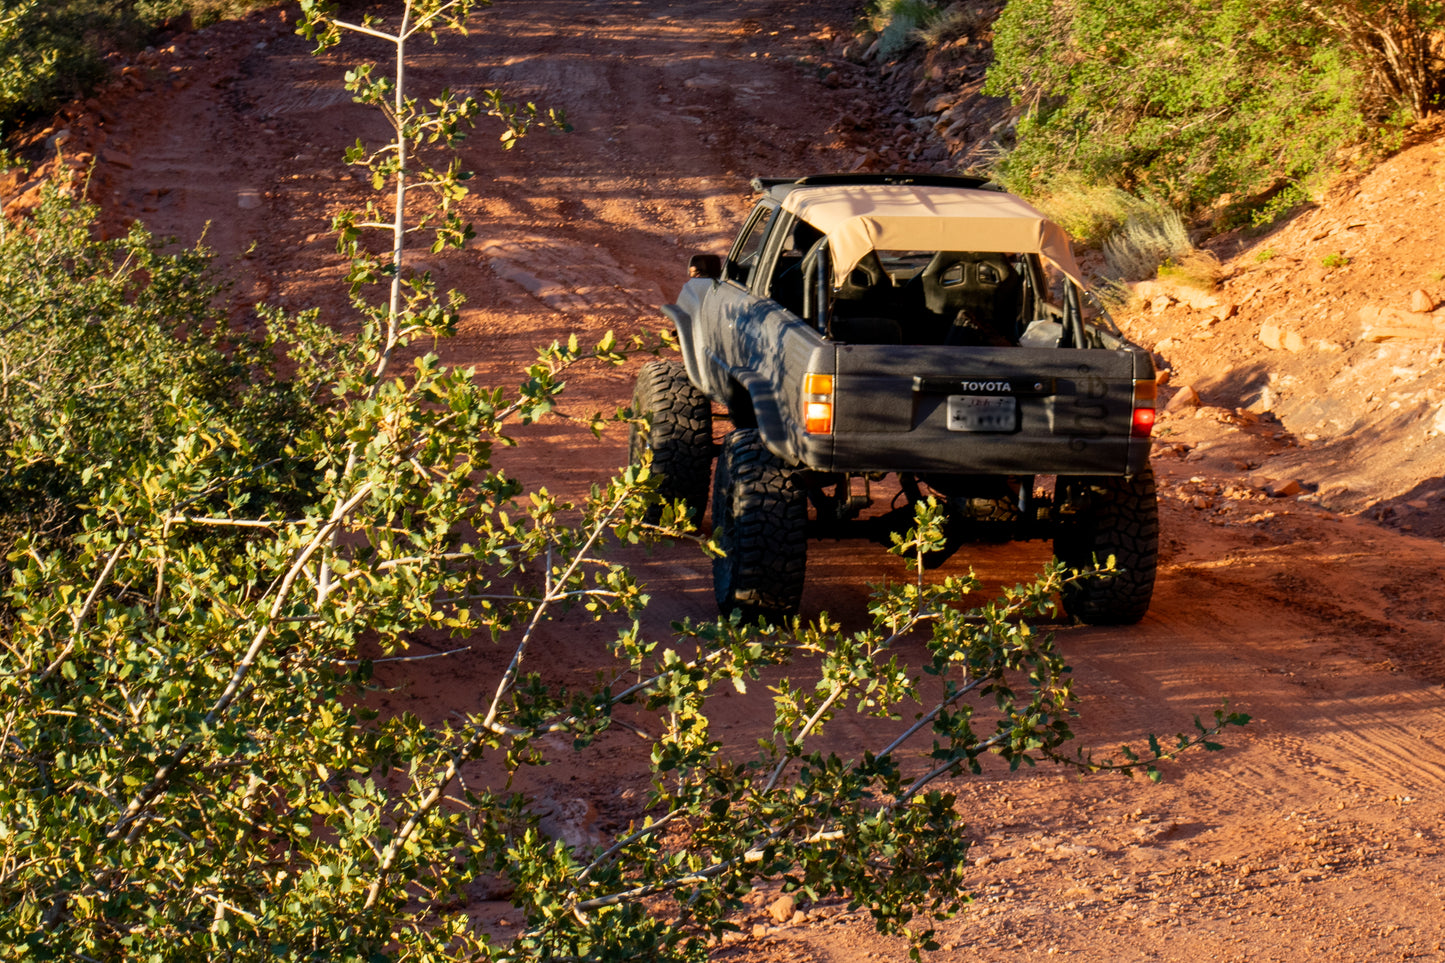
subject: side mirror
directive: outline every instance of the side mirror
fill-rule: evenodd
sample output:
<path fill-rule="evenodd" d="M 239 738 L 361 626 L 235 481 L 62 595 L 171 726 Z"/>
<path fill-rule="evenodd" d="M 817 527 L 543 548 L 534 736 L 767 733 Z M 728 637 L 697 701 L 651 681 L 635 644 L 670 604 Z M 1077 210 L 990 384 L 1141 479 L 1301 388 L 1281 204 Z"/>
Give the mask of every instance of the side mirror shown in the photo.
<path fill-rule="evenodd" d="M 698 254 L 692 256 L 689 261 L 689 278 L 706 278 L 719 281 L 722 275 L 722 259 L 716 254 Z"/>

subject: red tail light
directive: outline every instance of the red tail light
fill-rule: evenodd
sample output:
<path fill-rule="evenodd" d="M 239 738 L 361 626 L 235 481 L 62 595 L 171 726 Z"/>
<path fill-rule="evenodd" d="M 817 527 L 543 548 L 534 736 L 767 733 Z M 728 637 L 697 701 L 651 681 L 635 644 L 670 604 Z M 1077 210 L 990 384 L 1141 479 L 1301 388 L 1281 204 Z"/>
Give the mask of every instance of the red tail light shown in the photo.
<path fill-rule="evenodd" d="M 1157 396 L 1157 382 L 1152 379 L 1147 380 L 1135 380 L 1134 385 L 1131 436 L 1138 438 L 1149 438 L 1157 418 L 1157 412 L 1155 407 Z"/>

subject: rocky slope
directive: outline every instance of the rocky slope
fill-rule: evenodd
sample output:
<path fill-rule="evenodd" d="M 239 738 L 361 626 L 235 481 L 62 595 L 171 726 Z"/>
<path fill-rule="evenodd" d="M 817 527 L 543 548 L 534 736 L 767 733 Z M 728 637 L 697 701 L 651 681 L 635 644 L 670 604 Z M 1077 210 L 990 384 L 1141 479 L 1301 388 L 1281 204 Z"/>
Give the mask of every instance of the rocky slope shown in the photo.
<path fill-rule="evenodd" d="M 1172 374 L 1172 384 L 1191 387 L 1205 403 L 1276 423 L 1288 447 L 1268 467 L 1273 479 L 1292 478 L 1308 489 L 1302 497 L 1344 512 L 1363 512 L 1402 529 L 1438 536 L 1445 532 L 1439 498 L 1445 487 L 1445 370 L 1445 247 L 1442 243 L 1442 216 L 1445 212 L 1445 141 L 1429 131 L 1422 141 L 1338 188 L 1318 204 L 1262 237 L 1218 237 L 1211 246 L 1228 257 L 1220 289 L 1205 293 L 1157 284 L 1139 286 L 1140 306 L 1122 319 L 1129 333 L 1153 348 Z M 1187 395 L 1171 409 L 1171 419 L 1190 417 Z"/>

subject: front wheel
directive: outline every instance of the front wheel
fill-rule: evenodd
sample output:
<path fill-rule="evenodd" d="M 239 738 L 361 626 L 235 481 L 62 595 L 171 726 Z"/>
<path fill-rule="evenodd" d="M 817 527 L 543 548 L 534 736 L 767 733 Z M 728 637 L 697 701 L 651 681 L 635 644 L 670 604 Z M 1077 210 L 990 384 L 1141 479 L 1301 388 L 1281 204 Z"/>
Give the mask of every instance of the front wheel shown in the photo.
<path fill-rule="evenodd" d="M 691 512 L 693 523 L 700 526 L 707 499 L 710 469 L 713 455 L 711 406 L 707 398 L 691 384 L 684 367 L 676 362 L 655 359 L 644 366 L 637 379 L 632 406 L 634 413 L 648 418 L 648 425 L 633 424 L 629 436 L 630 464 L 641 465 L 647 452 L 651 452 L 651 469 L 658 477 L 657 493 L 668 499 L 680 499 Z M 647 515 L 648 521 L 656 523 L 661 517 L 661 506 L 652 506 Z"/>
<path fill-rule="evenodd" d="M 738 610 L 745 621 L 778 621 L 798 613 L 805 578 L 807 507 L 806 492 L 796 485 L 790 471 L 764 445 L 756 429 L 733 430 L 724 441 L 715 474 L 712 503 L 714 540 L 725 554 L 713 561 L 714 588 L 719 608 L 724 616 Z"/>
<path fill-rule="evenodd" d="M 1158 512 L 1156 484 L 1149 467 L 1132 477 L 1059 478 L 1057 503 L 1065 516 L 1054 540 L 1055 556 L 1068 568 L 1078 570 L 1106 564 L 1109 558 L 1114 557 L 1117 571 L 1067 584 L 1062 592 L 1065 611 L 1081 621 L 1093 625 L 1118 625 L 1138 623 L 1150 608 L 1158 561 Z"/>

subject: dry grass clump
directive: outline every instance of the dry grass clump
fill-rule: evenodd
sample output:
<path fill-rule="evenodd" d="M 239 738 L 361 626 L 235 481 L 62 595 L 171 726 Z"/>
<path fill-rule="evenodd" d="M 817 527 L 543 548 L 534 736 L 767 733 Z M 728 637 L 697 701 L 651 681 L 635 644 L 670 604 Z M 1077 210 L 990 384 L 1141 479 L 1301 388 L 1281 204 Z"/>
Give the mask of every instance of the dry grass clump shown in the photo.
<path fill-rule="evenodd" d="M 1179 213 L 1161 202 L 1146 202 L 1103 242 L 1103 251 L 1110 273 L 1125 281 L 1137 281 L 1156 276 L 1203 290 L 1213 289 L 1223 270 L 1214 254 L 1196 248 Z"/>
<path fill-rule="evenodd" d="M 1187 252 L 1169 260 L 1159 266 L 1158 277 L 1200 290 L 1207 291 L 1214 289 L 1218 284 L 1224 270 L 1217 257 L 1210 252 L 1197 249 L 1192 249 Z"/>
<path fill-rule="evenodd" d="M 1092 286 L 1091 290 L 1106 310 L 1112 313 L 1128 314 L 1138 307 L 1141 301 L 1139 296 L 1130 285 L 1119 279 L 1104 278 Z"/>
<path fill-rule="evenodd" d="M 960 38 L 972 35 L 994 18 L 991 9 L 964 3 L 953 3 L 915 30 L 915 36 L 928 47 L 938 47 Z"/>
<path fill-rule="evenodd" d="M 1095 245 L 1119 229 L 1133 216 L 1147 208 L 1146 202 L 1119 188 L 1088 184 L 1065 177 L 1052 182 L 1047 193 L 1032 199 L 1033 203 L 1078 242 L 1087 245 Z M 1019 185 L 1012 185 L 1005 179 L 1005 186 L 1017 190 Z"/>

